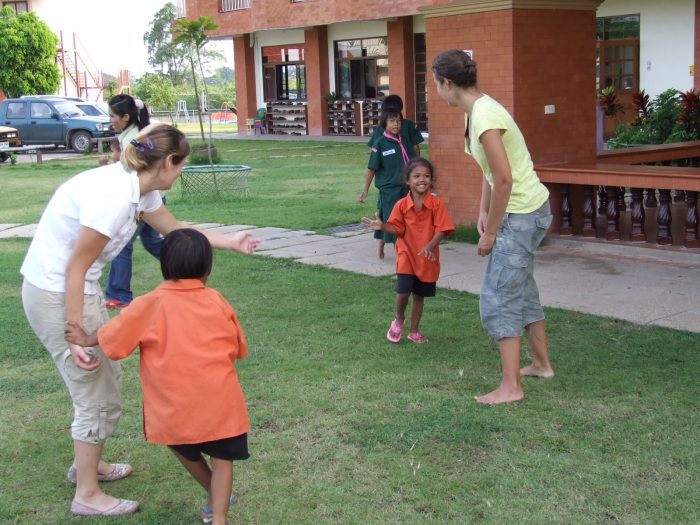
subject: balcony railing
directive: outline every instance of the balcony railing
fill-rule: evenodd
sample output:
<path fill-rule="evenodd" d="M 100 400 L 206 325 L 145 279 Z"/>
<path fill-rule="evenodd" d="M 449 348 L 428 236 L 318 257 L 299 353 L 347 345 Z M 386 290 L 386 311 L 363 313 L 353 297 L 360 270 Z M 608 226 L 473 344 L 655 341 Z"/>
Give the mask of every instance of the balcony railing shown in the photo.
<path fill-rule="evenodd" d="M 250 0 L 221 0 L 221 12 L 228 12 L 245 9 L 250 9 Z"/>

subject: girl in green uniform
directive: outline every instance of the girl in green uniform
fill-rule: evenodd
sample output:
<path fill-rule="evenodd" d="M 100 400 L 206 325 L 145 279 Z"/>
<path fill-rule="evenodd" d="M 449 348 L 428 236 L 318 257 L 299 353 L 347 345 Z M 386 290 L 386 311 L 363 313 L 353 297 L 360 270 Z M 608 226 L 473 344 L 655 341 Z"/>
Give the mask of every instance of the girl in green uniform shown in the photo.
<path fill-rule="evenodd" d="M 373 143 L 366 173 L 364 188 L 360 196 L 360 202 L 364 203 L 373 179 L 379 191 L 379 195 L 377 203 L 377 216 L 383 223 L 387 221 L 396 202 L 408 194 L 408 188 L 402 175 L 404 168 L 415 155 L 414 149 L 409 145 L 405 145 L 400 132 L 402 120 L 400 111 L 393 109 L 383 109 L 380 118 L 380 124 L 386 131 Z M 395 243 L 395 236 L 379 231 L 375 231 L 374 236 L 378 242 L 378 257 L 383 260 L 385 243 Z"/>

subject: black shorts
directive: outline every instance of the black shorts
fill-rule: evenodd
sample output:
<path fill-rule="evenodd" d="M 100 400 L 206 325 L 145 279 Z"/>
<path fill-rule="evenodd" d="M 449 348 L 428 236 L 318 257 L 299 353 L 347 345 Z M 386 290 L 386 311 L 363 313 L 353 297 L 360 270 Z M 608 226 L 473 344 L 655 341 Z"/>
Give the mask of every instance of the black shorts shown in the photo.
<path fill-rule="evenodd" d="M 419 280 L 414 274 L 397 274 L 397 280 L 395 289 L 396 293 L 403 294 L 412 293 L 419 296 L 426 297 L 434 297 L 436 294 L 436 282 L 430 282 L 426 283 Z"/>
<path fill-rule="evenodd" d="M 238 436 L 200 443 L 193 444 L 173 445 L 168 446 L 190 461 L 198 461 L 201 457 L 202 452 L 214 458 L 226 460 L 244 460 L 249 458 L 247 442 L 247 433 Z"/>

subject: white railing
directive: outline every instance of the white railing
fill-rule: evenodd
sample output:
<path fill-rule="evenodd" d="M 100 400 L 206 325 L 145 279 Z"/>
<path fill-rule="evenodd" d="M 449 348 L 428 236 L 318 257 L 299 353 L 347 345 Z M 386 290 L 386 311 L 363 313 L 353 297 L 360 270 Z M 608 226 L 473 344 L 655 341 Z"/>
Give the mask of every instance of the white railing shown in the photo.
<path fill-rule="evenodd" d="M 221 0 L 221 12 L 228 12 L 237 10 L 248 9 L 250 8 L 250 0 Z"/>

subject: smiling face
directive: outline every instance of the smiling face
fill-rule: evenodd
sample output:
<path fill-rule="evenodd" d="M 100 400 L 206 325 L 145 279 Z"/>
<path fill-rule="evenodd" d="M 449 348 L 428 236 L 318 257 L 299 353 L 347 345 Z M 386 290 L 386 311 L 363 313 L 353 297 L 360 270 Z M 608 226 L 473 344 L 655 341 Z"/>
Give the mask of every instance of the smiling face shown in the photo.
<path fill-rule="evenodd" d="M 408 181 L 407 182 L 412 194 L 423 195 L 431 190 L 432 182 L 432 175 L 430 170 L 427 166 L 417 165 L 411 171 L 408 177 Z"/>

